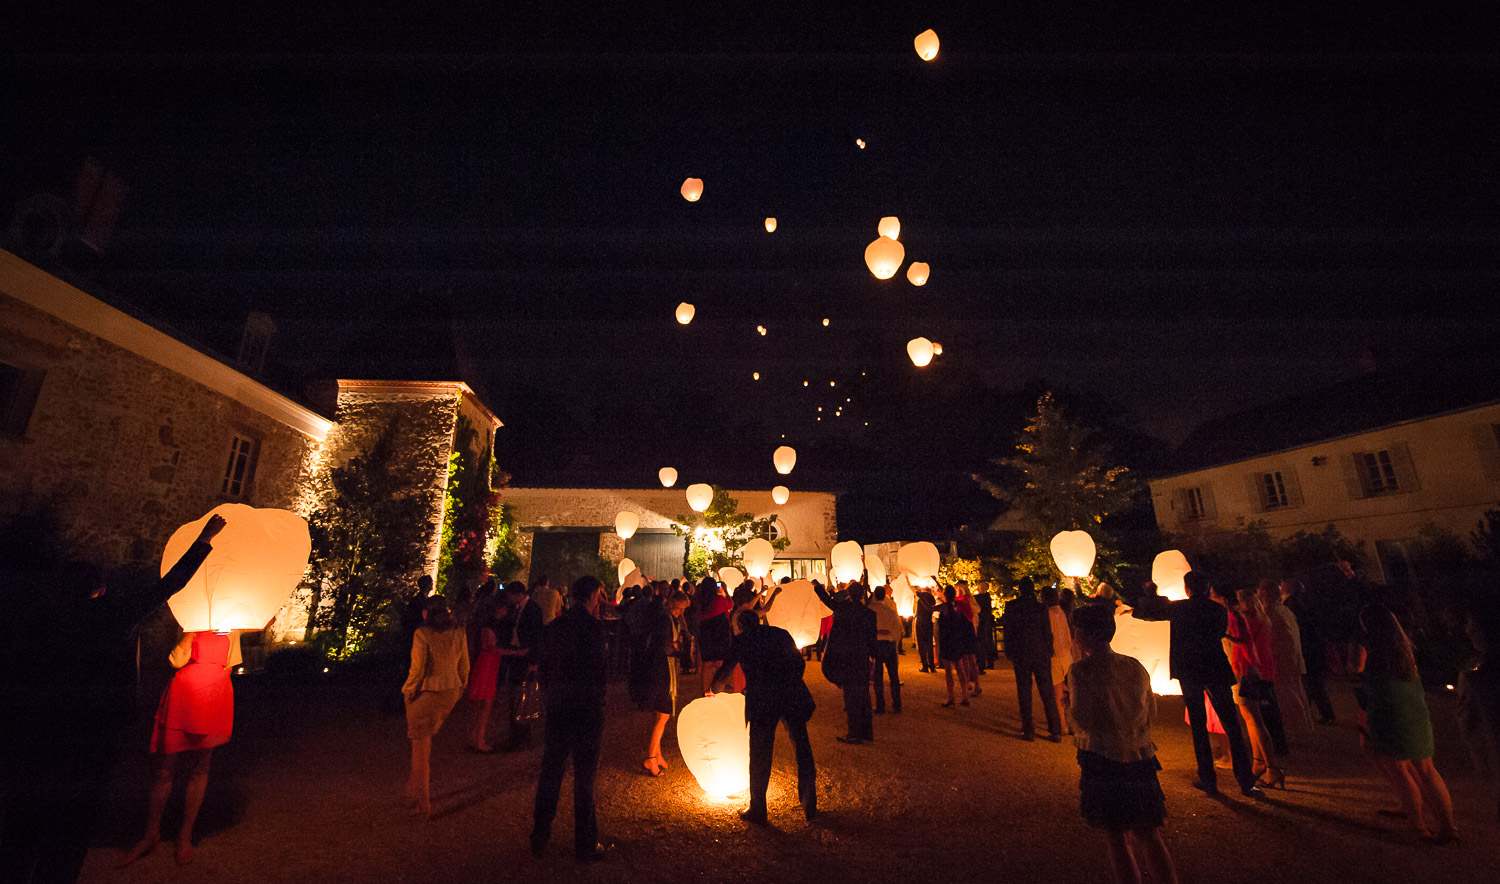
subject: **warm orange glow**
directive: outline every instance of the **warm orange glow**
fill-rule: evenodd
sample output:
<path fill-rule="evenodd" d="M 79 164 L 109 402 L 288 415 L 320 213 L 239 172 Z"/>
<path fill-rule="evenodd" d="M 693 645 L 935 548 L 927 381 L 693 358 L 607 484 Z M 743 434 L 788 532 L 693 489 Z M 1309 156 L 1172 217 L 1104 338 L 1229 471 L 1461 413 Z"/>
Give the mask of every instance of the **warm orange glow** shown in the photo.
<path fill-rule="evenodd" d="M 693 202 L 698 201 L 701 197 L 704 189 L 704 185 L 701 179 L 689 177 L 683 183 L 681 189 L 681 194 L 686 201 Z"/>
<path fill-rule="evenodd" d="M 924 61 L 933 61 L 938 55 L 940 42 L 938 37 L 932 29 L 928 29 L 914 38 L 914 46 L 917 53 Z"/>
<path fill-rule="evenodd" d="M 866 145 L 865 140 L 856 138 L 855 141 L 859 149 L 864 149 Z"/>
<path fill-rule="evenodd" d="M 659 479 L 663 487 L 672 487 L 677 480 L 678 474 L 674 467 L 663 467 L 659 472 Z"/>
<path fill-rule="evenodd" d="M 921 541 L 903 545 L 898 551 L 897 556 L 898 567 L 902 573 L 908 575 L 914 585 L 920 579 L 936 577 L 939 572 L 941 557 L 935 545 L 931 542 Z"/>
<path fill-rule="evenodd" d="M 773 452 L 773 463 L 778 473 L 785 475 L 792 471 L 796 462 L 796 451 L 789 446 L 780 446 Z"/>
<path fill-rule="evenodd" d="M 830 555 L 830 563 L 833 578 L 839 583 L 843 583 L 857 580 L 862 576 L 864 564 L 864 557 L 862 548 L 856 541 L 843 541 L 834 546 Z"/>
<path fill-rule="evenodd" d="M 1183 578 L 1192 568 L 1182 552 L 1175 550 L 1168 550 L 1156 555 L 1152 567 L 1152 581 L 1157 585 L 1159 594 L 1167 599 L 1180 600 L 1187 598 Z"/>
<path fill-rule="evenodd" d="M 878 233 L 882 236 L 894 240 L 899 240 L 899 236 L 901 225 L 897 216 L 886 216 L 881 219 L 878 225 Z"/>
<path fill-rule="evenodd" d="M 770 541 L 758 537 L 749 541 L 741 550 L 741 556 L 747 575 L 752 578 L 762 579 L 768 575 L 774 558 L 774 549 Z"/>
<path fill-rule="evenodd" d="M 933 356 L 941 356 L 943 353 L 943 345 L 937 342 L 933 342 L 932 346 Z"/>
<path fill-rule="evenodd" d="M 907 278 L 914 286 L 921 286 L 925 285 L 929 278 L 930 270 L 928 263 L 918 262 L 914 262 L 908 267 Z"/>
<path fill-rule="evenodd" d="M 868 245 L 865 251 L 865 261 L 871 273 L 878 279 L 884 280 L 892 278 L 899 270 L 905 256 L 904 246 L 896 240 L 884 236 L 880 236 Z"/>
<path fill-rule="evenodd" d="M 918 367 L 925 367 L 931 362 L 935 352 L 933 343 L 924 337 L 919 337 L 907 342 L 907 352 L 912 362 Z"/>
<path fill-rule="evenodd" d="M 777 485 L 772 490 L 772 499 L 778 505 L 783 505 L 788 502 L 790 493 L 788 487 L 783 485 Z"/>
<path fill-rule="evenodd" d="M 182 526 L 171 535 L 164 549 L 161 568 L 163 576 L 186 553 L 212 514 L 222 516 L 228 524 L 214 539 L 212 552 L 185 587 L 169 598 L 169 608 L 185 632 L 262 629 L 292 595 L 306 571 L 311 552 L 311 541 L 306 521 L 297 514 L 282 509 L 260 509 L 242 504 L 222 504 L 195 521 Z"/>
<path fill-rule="evenodd" d="M 770 233 L 776 230 L 778 225 L 776 217 L 766 217 L 764 223 L 766 232 Z"/>
<path fill-rule="evenodd" d="M 1095 542 L 1087 532 L 1080 530 L 1060 532 L 1051 539 L 1050 552 L 1060 572 L 1065 576 L 1075 578 L 1082 578 L 1089 575 L 1096 556 Z"/>
<path fill-rule="evenodd" d="M 753 380 L 759 381 L 760 377 L 760 373 L 758 371 L 752 373 Z"/>
<path fill-rule="evenodd" d="M 719 693 L 693 700 L 679 714 L 677 727 L 678 744 L 686 765 L 704 791 L 712 798 L 723 799 L 749 789 L 749 733 L 745 715 L 745 696 L 741 693 Z"/>
<path fill-rule="evenodd" d="M 689 324 L 695 316 L 695 306 L 686 302 L 681 302 L 677 307 L 675 311 L 675 317 L 678 322 L 683 325 Z"/>
<path fill-rule="evenodd" d="M 636 513 L 629 511 L 620 511 L 615 518 L 616 533 L 623 539 L 629 540 L 636 532 L 639 526 L 639 518 Z"/>
<path fill-rule="evenodd" d="M 713 490 L 710 485 L 703 483 L 697 483 L 689 486 L 686 490 L 686 495 L 689 506 L 696 512 L 703 512 L 713 500 Z"/>

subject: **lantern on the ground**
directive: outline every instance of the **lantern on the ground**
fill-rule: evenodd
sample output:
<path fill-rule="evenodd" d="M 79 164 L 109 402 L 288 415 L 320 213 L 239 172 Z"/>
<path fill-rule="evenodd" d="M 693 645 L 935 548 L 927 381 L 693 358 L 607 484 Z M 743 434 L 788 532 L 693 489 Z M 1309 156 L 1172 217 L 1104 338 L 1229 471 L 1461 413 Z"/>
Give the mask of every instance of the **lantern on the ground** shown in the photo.
<path fill-rule="evenodd" d="M 1096 555 L 1096 546 L 1094 540 L 1085 530 L 1060 531 L 1050 542 L 1050 552 L 1059 571 L 1066 577 L 1079 578 L 1087 577 L 1091 571 Z"/>
<path fill-rule="evenodd" d="M 923 262 L 914 262 L 908 267 L 907 278 L 914 286 L 924 286 L 928 280 L 930 272 L 930 268 L 928 264 Z"/>
<path fill-rule="evenodd" d="M 1187 598 L 1183 577 L 1192 569 L 1182 552 L 1175 550 L 1167 550 L 1157 555 L 1153 561 L 1152 570 L 1152 581 L 1157 585 L 1160 596 L 1173 600 L 1181 600 Z"/>
<path fill-rule="evenodd" d="M 1181 695 L 1181 686 L 1169 676 L 1170 624 L 1165 621 L 1147 621 L 1134 618 L 1129 607 L 1118 606 L 1115 611 L 1116 632 L 1110 644 L 1113 652 L 1126 656 L 1134 657 L 1149 673 L 1153 693 L 1160 695 Z"/>
<path fill-rule="evenodd" d="M 910 617 L 915 615 L 915 593 L 906 575 L 900 575 L 890 582 L 893 598 L 896 604 L 898 615 L 902 617 Z"/>
<path fill-rule="evenodd" d="M 787 503 L 789 499 L 789 487 L 782 485 L 778 485 L 771 490 L 773 502 L 779 505 L 783 505 Z"/>
<path fill-rule="evenodd" d="M 749 541 L 741 550 L 741 557 L 746 574 L 750 577 L 760 579 L 768 576 L 775 552 L 772 543 L 764 538 L 757 537 Z"/>
<path fill-rule="evenodd" d="M 680 302 L 675 311 L 675 317 L 678 322 L 683 325 L 689 324 L 695 316 L 695 306 L 686 302 Z"/>
<path fill-rule="evenodd" d="M 745 712 L 745 695 L 741 693 L 718 693 L 693 700 L 681 712 L 678 719 L 678 744 L 686 765 L 704 791 L 712 798 L 724 799 L 749 789 L 749 732 Z"/>
<path fill-rule="evenodd" d="M 793 470 L 796 460 L 796 451 L 789 446 L 780 446 L 773 452 L 773 463 L 777 472 L 784 475 L 789 473 Z"/>
<path fill-rule="evenodd" d="M 663 487 L 672 487 L 677 480 L 678 474 L 674 467 L 665 467 L 659 470 L 659 479 Z"/>
<path fill-rule="evenodd" d="M 682 184 L 680 191 L 684 199 L 690 202 L 694 202 L 698 201 L 703 193 L 704 185 L 701 179 L 689 177 Z"/>
<path fill-rule="evenodd" d="M 810 580 L 802 579 L 783 584 L 766 614 L 766 622 L 788 631 L 799 648 L 809 647 L 819 639 L 822 619 L 831 613 L 818 596 Z"/>
<path fill-rule="evenodd" d="M 306 521 L 295 513 L 278 509 L 259 509 L 243 504 L 222 504 L 195 521 L 182 526 L 170 536 L 163 553 L 161 572 L 163 577 L 189 549 L 211 516 L 220 514 L 227 524 L 213 540 L 211 552 L 183 589 L 168 599 L 171 611 L 185 632 L 261 629 L 272 619 L 299 585 L 306 570 L 311 552 L 311 541 Z"/>
<path fill-rule="evenodd" d="M 830 561 L 833 579 L 839 583 L 844 583 L 859 580 L 863 573 L 863 550 L 859 543 L 852 541 L 845 541 L 834 545 L 830 555 Z"/>
<path fill-rule="evenodd" d="M 696 512 L 703 512 L 713 500 L 713 490 L 710 485 L 703 483 L 697 483 L 689 486 L 686 490 L 686 495 L 689 506 Z"/>
<path fill-rule="evenodd" d="M 629 511 L 619 511 L 615 519 L 616 532 L 622 539 L 629 540 L 635 533 L 639 526 L 639 518 L 636 513 Z"/>
<path fill-rule="evenodd" d="M 878 555 L 867 553 L 863 556 L 865 568 L 869 585 L 872 588 L 887 584 L 888 577 L 884 563 Z"/>
<path fill-rule="evenodd" d="M 918 337 L 909 341 L 907 345 L 907 352 L 912 362 L 918 367 L 925 367 L 930 363 L 934 355 L 934 344 L 925 337 Z"/>
<path fill-rule="evenodd" d="M 731 566 L 727 566 L 718 570 L 718 579 L 731 594 L 745 579 L 745 573 Z"/>
<path fill-rule="evenodd" d="M 888 238 L 892 240 L 899 240 L 900 224 L 898 216 L 885 216 L 879 221 L 877 229 L 880 236 Z"/>
<path fill-rule="evenodd" d="M 904 260 L 904 247 L 896 240 L 881 236 L 867 246 L 864 256 L 868 268 L 877 279 L 886 280 L 894 276 Z"/>
<path fill-rule="evenodd" d="M 632 571 L 636 570 L 636 564 L 628 557 L 622 559 L 617 566 L 617 576 L 622 587 L 625 585 L 627 578 Z"/>
<path fill-rule="evenodd" d="M 938 55 L 940 43 L 938 36 L 931 28 L 914 37 L 914 46 L 917 53 L 924 61 L 932 61 Z"/>
<path fill-rule="evenodd" d="M 766 233 L 774 232 L 777 228 L 777 219 L 773 217 L 767 217 L 764 222 Z"/>
<path fill-rule="evenodd" d="M 897 556 L 898 567 L 904 573 L 919 578 L 935 578 L 939 573 L 941 558 L 939 552 L 933 543 L 925 541 L 904 544 L 898 551 Z"/>

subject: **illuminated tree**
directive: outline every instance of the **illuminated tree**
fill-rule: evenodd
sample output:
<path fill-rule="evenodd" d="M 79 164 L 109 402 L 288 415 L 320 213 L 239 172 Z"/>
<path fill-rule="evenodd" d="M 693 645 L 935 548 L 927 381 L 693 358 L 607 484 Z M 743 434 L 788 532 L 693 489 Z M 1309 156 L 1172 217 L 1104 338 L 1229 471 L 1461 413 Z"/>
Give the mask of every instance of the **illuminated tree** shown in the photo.
<path fill-rule="evenodd" d="M 685 538 L 684 574 L 695 580 L 714 570 L 739 564 L 738 551 L 754 537 L 768 535 L 776 517 L 772 516 L 756 519 L 752 515 L 739 513 L 737 501 L 724 490 L 714 485 L 712 501 L 702 514 L 679 515 L 672 526 L 677 535 Z M 780 538 L 771 542 L 777 551 L 789 546 L 789 538 Z"/>

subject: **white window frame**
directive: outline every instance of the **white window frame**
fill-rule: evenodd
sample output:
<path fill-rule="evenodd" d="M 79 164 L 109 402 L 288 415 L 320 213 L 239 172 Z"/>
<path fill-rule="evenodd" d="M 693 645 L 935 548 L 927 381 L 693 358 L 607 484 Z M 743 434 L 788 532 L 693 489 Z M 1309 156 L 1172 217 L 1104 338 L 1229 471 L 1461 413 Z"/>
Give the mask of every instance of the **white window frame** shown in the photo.
<path fill-rule="evenodd" d="M 1184 498 L 1187 510 L 1186 518 L 1190 520 L 1200 520 L 1209 517 L 1201 486 L 1192 486 L 1184 489 Z"/>
<path fill-rule="evenodd" d="M 222 477 L 219 491 L 221 496 L 236 500 L 244 500 L 248 499 L 260 442 L 258 439 L 246 433 L 235 431 L 231 437 L 228 459 Z"/>
<path fill-rule="evenodd" d="M 1397 476 L 1395 461 L 1389 448 L 1373 450 L 1356 454 L 1360 481 L 1366 497 L 1374 497 L 1397 493 L 1404 490 Z"/>

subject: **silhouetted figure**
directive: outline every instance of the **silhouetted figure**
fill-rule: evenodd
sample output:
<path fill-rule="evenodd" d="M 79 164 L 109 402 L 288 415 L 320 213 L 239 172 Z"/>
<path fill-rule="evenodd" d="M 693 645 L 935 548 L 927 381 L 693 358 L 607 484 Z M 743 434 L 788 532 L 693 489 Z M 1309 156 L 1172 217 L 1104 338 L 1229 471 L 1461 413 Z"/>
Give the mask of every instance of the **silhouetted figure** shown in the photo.
<path fill-rule="evenodd" d="M 1466 622 L 1467 631 L 1480 657 L 1478 664 L 1471 670 L 1460 675 L 1458 686 L 1459 722 L 1476 771 L 1491 789 L 1491 797 L 1496 800 L 1497 818 L 1500 818 L 1500 613 L 1492 605 L 1481 602 L 1471 609 Z"/>
<path fill-rule="evenodd" d="M 1294 616 L 1298 625 L 1300 645 L 1305 671 L 1301 676 L 1307 699 L 1317 708 L 1319 724 L 1332 725 L 1336 719 L 1326 685 L 1329 651 L 1324 622 L 1324 613 L 1300 580 L 1289 578 L 1280 583 L 1283 604 Z"/>
<path fill-rule="evenodd" d="M 898 643 L 902 633 L 902 623 L 894 602 L 887 597 L 886 587 L 882 586 L 874 590 L 874 596 L 867 606 L 875 613 L 877 630 L 874 655 L 874 714 L 884 714 L 886 710 L 884 681 L 889 676 L 892 711 L 898 713 L 902 711 L 901 684 L 899 677 L 899 666 Z"/>
<path fill-rule="evenodd" d="M 822 662 L 824 676 L 843 691 L 848 733 L 837 738 L 842 743 L 857 744 L 873 740 L 873 717 L 870 692 L 871 659 L 874 653 L 877 630 L 875 613 L 864 606 L 865 586 L 853 582 L 837 598 L 830 596 L 820 584 L 814 583 L 814 588 L 819 597 L 833 612 L 833 620 Z"/>
<path fill-rule="evenodd" d="M 993 668 L 996 662 L 998 653 L 995 638 L 995 621 L 989 581 L 980 581 L 973 595 L 976 608 L 976 617 L 977 661 L 981 672 Z"/>
<path fill-rule="evenodd" d="M 467 638 L 464 630 L 450 611 L 447 600 L 441 596 L 430 596 L 424 606 L 424 625 L 414 633 L 408 675 L 402 687 L 412 753 L 410 774 L 405 793 L 409 808 L 417 817 L 430 817 L 430 761 L 432 740 L 462 695 L 470 673 Z"/>
<path fill-rule="evenodd" d="M 915 612 L 913 630 L 917 645 L 922 672 L 936 672 L 936 663 L 933 652 L 934 620 L 937 603 L 932 591 L 924 588 L 915 594 Z"/>
<path fill-rule="evenodd" d="M 515 628 L 513 636 L 500 638 L 502 642 L 518 652 L 508 656 L 502 670 L 505 674 L 508 691 L 509 733 L 502 750 L 510 753 L 531 747 L 531 722 L 519 720 L 517 714 L 522 688 L 529 675 L 537 672 L 543 641 L 545 613 L 535 600 L 530 599 L 523 583 L 514 581 L 506 585 L 507 603 L 515 613 Z"/>
<path fill-rule="evenodd" d="M 721 690 L 731 682 L 737 664 L 745 677 L 746 716 L 750 737 L 750 805 L 740 816 L 753 823 L 767 823 L 766 796 L 770 778 L 776 726 L 778 721 L 784 724 L 795 748 L 798 770 L 798 795 L 807 819 L 812 820 L 817 815 L 815 762 L 806 726 L 815 709 L 814 700 L 803 679 L 805 661 L 787 630 L 763 624 L 754 611 L 742 611 L 738 617 L 739 633 L 734 637 L 729 653 L 714 676 L 713 686 Z"/>
<path fill-rule="evenodd" d="M 602 586 L 593 576 L 583 576 L 570 587 L 567 609 L 547 627 L 545 646 L 539 670 L 546 707 L 544 745 L 537 788 L 530 845 L 534 857 L 544 854 L 556 813 L 562 781 L 569 757 L 573 764 L 574 792 L 574 854 L 581 863 L 601 859 L 608 848 L 599 841 L 594 799 L 594 788 L 604 722 L 607 676 L 604 628 L 597 618 Z"/>
<path fill-rule="evenodd" d="M 936 654 L 943 666 L 948 693 L 948 699 L 944 706 L 951 707 L 955 705 L 954 688 L 956 671 L 959 690 L 959 704 L 968 707 L 970 695 L 978 695 L 978 686 L 970 681 L 968 669 L 964 665 L 965 658 L 972 656 L 975 640 L 973 627 L 968 618 L 957 608 L 955 587 L 948 585 L 943 589 L 944 603 L 937 608 L 937 640 Z"/>
<path fill-rule="evenodd" d="M 1023 578 L 1017 583 L 1018 597 L 1006 604 L 1001 620 L 1005 638 L 1005 654 L 1012 662 L 1016 681 L 1023 739 L 1035 739 L 1032 699 L 1032 686 L 1034 682 L 1044 710 L 1049 730 L 1049 739 L 1055 742 L 1061 741 L 1062 727 L 1051 672 L 1053 649 L 1052 627 L 1046 608 L 1037 598 L 1034 583 L 1030 578 Z"/>

